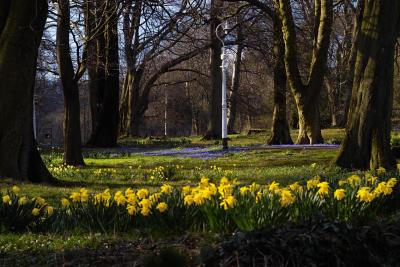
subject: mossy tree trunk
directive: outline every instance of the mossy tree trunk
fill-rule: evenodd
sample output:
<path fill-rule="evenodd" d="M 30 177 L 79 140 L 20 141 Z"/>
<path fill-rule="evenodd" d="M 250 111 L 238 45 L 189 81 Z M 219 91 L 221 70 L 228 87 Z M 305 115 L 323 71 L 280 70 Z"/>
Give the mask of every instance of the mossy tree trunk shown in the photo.
<path fill-rule="evenodd" d="M 287 121 L 286 110 L 286 86 L 287 82 L 284 59 L 285 49 L 284 42 L 281 29 L 282 25 L 281 21 L 278 15 L 273 16 L 274 24 L 274 46 L 273 50 L 274 56 L 274 107 L 272 123 L 271 136 L 268 142 L 269 145 L 280 144 L 293 144 L 290 134 L 289 126 Z"/>
<path fill-rule="evenodd" d="M 314 41 L 310 68 L 306 83 L 303 82 L 300 73 L 297 62 L 297 49 L 296 45 L 297 41 L 295 27 L 290 0 L 279 0 L 279 11 L 282 22 L 282 30 L 285 46 L 285 65 L 287 77 L 295 99 L 298 111 L 299 121 L 299 133 L 296 144 L 312 144 L 323 143 L 319 119 L 320 121 L 318 101 L 323 84 L 324 76 L 326 68 L 326 64 L 332 26 L 333 12 L 333 0 L 314 0 Z"/>
<path fill-rule="evenodd" d="M 356 59 L 353 83 L 352 95 L 345 137 L 336 163 L 339 167 L 362 169 L 383 167 L 391 169 L 395 167 L 396 161 L 390 148 L 391 116 L 392 112 L 393 92 L 393 72 L 395 43 L 398 35 L 400 12 L 400 2 L 396 0 L 365 0 L 365 4 L 356 47 Z"/>
<path fill-rule="evenodd" d="M 78 166 L 84 164 L 82 153 L 82 147 L 80 121 L 80 111 L 79 96 L 78 81 L 75 74 L 72 61 L 69 41 L 70 23 L 70 9 L 69 0 L 58 0 L 58 14 L 56 39 L 57 49 L 57 60 L 64 96 L 64 163 L 70 165 Z"/>
<path fill-rule="evenodd" d="M 48 11 L 47 1 L 43 0 L 32 1 L 16 0 L 1 0 L 0 5 L 0 109 L 0 177 L 10 177 L 16 180 L 25 181 L 50 183 L 56 181 L 51 175 L 44 164 L 37 149 L 33 134 L 33 125 L 32 121 L 33 111 L 33 92 L 35 79 L 37 55 Z"/>

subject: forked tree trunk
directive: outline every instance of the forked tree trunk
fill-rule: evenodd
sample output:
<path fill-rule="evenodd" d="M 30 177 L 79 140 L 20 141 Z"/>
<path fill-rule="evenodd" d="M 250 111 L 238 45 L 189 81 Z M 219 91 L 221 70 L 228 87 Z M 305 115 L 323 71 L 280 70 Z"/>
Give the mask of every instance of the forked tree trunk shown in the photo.
<path fill-rule="evenodd" d="M 272 122 L 271 136 L 267 143 L 270 145 L 279 144 L 293 144 L 290 134 L 289 126 L 287 121 L 286 110 L 286 86 L 287 82 L 286 75 L 284 59 L 285 51 L 284 42 L 281 30 L 282 24 L 278 16 L 274 16 L 274 61 L 275 59 L 274 68 L 274 108 Z"/>
<path fill-rule="evenodd" d="M 298 112 L 298 120 L 299 130 L 298 137 L 296 143 L 299 144 L 319 144 L 324 142 L 321 133 L 320 123 L 319 104 L 319 100 L 314 98 L 319 96 L 319 94 L 308 95 L 306 92 L 302 94 L 295 94 L 294 96 Z"/>
<path fill-rule="evenodd" d="M 16 0 L 2 0 L 0 4 L 0 107 L 0 177 L 10 177 L 16 180 L 48 183 L 57 181 L 51 175 L 44 164 L 37 149 L 33 134 L 33 125 L 32 121 L 33 111 L 33 91 L 35 78 L 37 55 L 47 15 L 47 1 L 43 0 L 32 1 Z"/>
<path fill-rule="evenodd" d="M 400 2 L 396 0 L 366 0 L 362 18 L 362 24 L 359 30 L 359 39 L 356 47 L 357 51 L 353 85 L 353 90 L 346 133 L 340 152 L 336 162 L 340 167 L 362 169 L 383 167 L 391 169 L 395 167 L 396 161 L 390 149 L 391 118 L 393 97 L 393 71 L 395 42 L 398 35 L 400 12 Z"/>
<path fill-rule="evenodd" d="M 314 40 L 311 63 L 307 83 L 303 83 L 297 63 L 297 50 L 296 46 L 297 42 L 295 26 L 290 0 L 279 0 L 279 11 L 282 21 L 282 29 L 285 45 L 285 66 L 288 80 L 295 98 L 298 111 L 299 121 L 299 133 L 296 144 L 315 144 L 323 142 L 319 120 L 320 120 L 318 102 L 323 84 L 332 25 L 333 13 L 333 0 L 314 0 L 314 29 Z"/>
<path fill-rule="evenodd" d="M 206 133 L 204 137 L 206 139 L 217 139 L 221 138 L 222 134 L 222 93 L 221 89 L 222 83 L 222 72 L 221 68 L 222 62 L 221 57 L 222 45 L 220 41 L 216 36 L 216 30 L 217 26 L 221 23 L 219 17 L 221 10 L 221 0 L 212 0 L 211 3 L 210 20 L 209 31 L 211 43 L 210 54 L 210 78 L 211 100 L 209 112 L 209 121 Z"/>
<path fill-rule="evenodd" d="M 57 34 L 57 61 L 64 94 L 64 163 L 70 165 L 78 166 L 84 164 L 81 145 L 80 112 L 79 95 L 78 82 L 75 78 L 74 68 L 72 62 L 69 42 L 70 20 L 70 11 L 69 0 L 58 0 L 58 11 Z"/>

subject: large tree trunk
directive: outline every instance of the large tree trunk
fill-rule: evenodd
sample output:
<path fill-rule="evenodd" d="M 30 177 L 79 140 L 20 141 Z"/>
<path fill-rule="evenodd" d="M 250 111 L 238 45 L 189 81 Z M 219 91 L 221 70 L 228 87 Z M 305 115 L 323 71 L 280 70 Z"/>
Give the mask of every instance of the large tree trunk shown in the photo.
<path fill-rule="evenodd" d="M 352 94 L 355 67 L 356 61 L 358 40 L 362 22 L 363 14 L 365 3 L 364 1 L 358 1 L 356 15 L 354 19 L 354 25 L 352 38 L 353 42 L 352 43 L 348 60 L 346 68 L 345 80 L 344 87 L 345 85 L 344 102 L 344 114 L 343 121 L 341 124 L 345 126 L 347 122 L 349 114 L 350 105 Z"/>
<path fill-rule="evenodd" d="M 105 44 L 103 48 L 101 44 L 99 45 L 100 49 L 104 49 L 105 52 L 98 51 L 101 55 L 103 52 L 105 56 L 101 57 L 102 62 L 98 62 L 98 66 L 101 66 L 97 73 L 104 78 L 103 82 L 99 81 L 96 88 L 97 92 L 93 92 L 97 102 L 93 103 L 92 105 L 96 104 L 96 108 L 92 109 L 96 112 L 91 137 L 87 144 L 100 147 L 112 147 L 117 145 L 119 110 L 119 72 L 118 27 L 118 21 L 116 9 L 117 3 L 109 1 L 107 6 L 107 10 L 106 14 L 107 18 L 107 23 L 104 31 L 104 38 L 102 35 L 99 39 L 104 40 Z M 99 87 L 102 83 L 103 86 Z"/>
<path fill-rule="evenodd" d="M 271 136 L 268 142 L 269 145 L 280 144 L 293 144 L 290 134 L 289 126 L 287 121 L 286 112 L 286 86 L 287 82 L 286 75 L 284 59 L 285 51 L 284 42 L 281 30 L 282 24 L 278 16 L 274 16 L 274 58 L 275 62 L 274 67 L 274 107 L 272 123 Z"/>
<path fill-rule="evenodd" d="M 136 0 L 132 8 L 133 0 L 125 1 L 123 22 L 124 42 L 125 59 L 127 67 L 127 72 L 125 76 L 120 100 L 119 111 L 119 134 L 123 136 L 138 136 L 141 119 L 137 112 L 140 99 L 141 85 L 145 64 L 138 62 L 138 48 L 140 45 L 140 26 L 143 1 L 137 1 Z"/>
<path fill-rule="evenodd" d="M 70 21 L 70 11 L 69 0 L 58 0 L 58 12 L 57 35 L 57 59 L 61 81 L 62 82 L 64 97 L 64 163 L 70 165 L 84 165 L 83 156 L 82 158 L 80 119 L 79 90 L 78 87 L 78 83 L 76 79 L 71 57 L 69 41 Z"/>
<path fill-rule="evenodd" d="M 221 57 L 222 45 L 221 41 L 217 38 L 216 34 L 216 30 L 217 26 L 221 23 L 219 16 L 221 11 L 221 0 L 211 0 L 210 20 L 209 31 L 211 43 L 210 54 L 210 78 L 211 100 L 209 112 L 209 121 L 205 139 L 217 139 L 221 138 L 222 134 L 222 89 L 221 91 L 222 83 L 222 71 L 221 67 L 222 63 Z"/>
<path fill-rule="evenodd" d="M 356 47 L 357 51 L 353 85 L 353 90 L 346 133 L 336 164 L 342 167 L 362 169 L 383 167 L 388 168 L 395 168 L 396 161 L 390 148 L 391 116 L 392 112 L 393 92 L 393 71 L 395 42 L 398 34 L 400 11 L 400 2 L 396 0 L 365 0 L 361 26 L 359 30 L 359 39 Z"/>
<path fill-rule="evenodd" d="M 33 111 L 33 91 L 35 78 L 37 55 L 47 15 L 47 1 L 43 0 L 32 1 L 16 0 L 1 0 L 0 5 L 0 75 L 1 79 L 0 90 L 0 177 L 10 177 L 16 180 L 36 182 L 56 182 L 48 171 L 41 158 L 36 146 L 33 135 L 33 125 L 32 121 Z"/>
<path fill-rule="evenodd" d="M 333 0 L 314 0 L 314 29 L 314 41 L 310 69 L 306 85 L 303 83 L 297 63 L 297 50 L 296 46 L 297 40 L 295 27 L 290 0 L 279 0 L 279 10 L 282 21 L 282 29 L 285 45 L 285 66 L 288 80 L 295 98 L 299 117 L 299 133 L 296 144 L 315 144 L 323 142 L 319 120 L 320 120 L 318 102 L 323 84 L 332 25 L 333 9 Z"/>
<path fill-rule="evenodd" d="M 229 119 L 227 127 L 229 135 L 235 133 L 234 126 L 235 126 L 237 111 L 238 101 L 239 95 L 240 79 L 241 67 L 243 47 L 242 38 L 242 31 L 240 26 L 238 29 L 238 33 L 237 38 L 239 42 L 236 53 L 234 68 L 232 76 L 232 80 L 230 102 Z"/>

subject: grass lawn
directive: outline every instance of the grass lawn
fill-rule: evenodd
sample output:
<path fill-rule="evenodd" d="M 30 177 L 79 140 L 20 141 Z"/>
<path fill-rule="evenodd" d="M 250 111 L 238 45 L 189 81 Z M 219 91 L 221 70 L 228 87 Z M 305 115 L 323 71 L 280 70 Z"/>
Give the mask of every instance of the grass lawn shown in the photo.
<path fill-rule="evenodd" d="M 338 147 L 279 148 L 263 147 L 269 134 L 259 134 L 254 136 L 238 135 L 230 135 L 230 146 L 234 151 L 215 157 L 202 158 L 170 154 L 160 155 L 157 151 L 169 148 L 176 152 L 189 148 L 203 148 L 211 153 L 220 150 L 218 141 L 203 141 L 200 137 L 159 139 L 126 139 L 120 141 L 121 149 L 86 149 L 84 153 L 86 166 L 79 168 L 73 168 L 62 166 L 62 152 L 55 150 L 43 150 L 42 155 L 51 172 L 62 182 L 59 186 L 52 186 L 27 183 L 18 184 L 22 193 L 31 197 L 42 196 L 49 204 L 57 206 L 62 197 L 68 197 L 72 192 L 84 187 L 93 192 L 100 192 L 109 187 L 112 191 L 123 190 L 129 187 L 136 189 L 144 187 L 152 191 L 158 190 L 160 186 L 166 182 L 173 186 L 196 185 L 202 177 L 208 177 L 212 181 L 218 181 L 223 175 L 231 179 L 237 179 L 242 185 L 254 183 L 267 184 L 274 181 L 284 185 L 297 181 L 303 181 L 317 175 L 327 179 L 340 179 L 350 174 L 332 166 L 332 162 L 338 152 Z M 58 257 L 66 257 L 65 251 L 79 251 L 87 249 L 105 249 L 109 246 L 118 246 L 134 240 L 157 246 L 168 239 L 166 247 L 174 243 L 182 243 L 180 237 L 185 236 L 185 242 L 196 243 L 192 247 L 197 255 L 202 245 L 215 242 L 219 237 L 206 233 L 182 233 L 178 238 L 174 234 L 151 232 L 128 232 L 124 234 L 77 232 L 64 234 L 8 233 L 0 234 L 0 254 L 15 264 L 29 262 L 32 254 L 36 255 L 36 263 L 40 262 L 40 257 L 46 258 L 49 253 L 55 257 L 55 265 Z M 323 130 L 324 139 L 329 143 L 336 143 L 343 138 L 343 130 L 339 129 Z M 0 186 L 3 192 L 15 184 L 11 179 L 1 180 Z M 27 258 L 14 257 L 29 252 Z M 142 255 L 155 253 L 152 248 Z M 293 131 L 292 136 L 294 140 L 297 133 Z M 22 262 L 14 262 L 18 258 Z M 140 250 L 134 253 L 141 254 Z M 156 249 L 162 249 L 162 245 Z M 144 153 L 149 151 L 153 154 Z"/>
<path fill-rule="evenodd" d="M 205 160 L 200 158 L 183 157 L 172 155 L 163 156 L 119 153 L 115 150 L 91 149 L 85 152 L 85 167 L 69 169 L 61 166 L 62 160 L 62 152 L 44 150 L 42 154 L 46 163 L 56 177 L 64 183 L 59 187 L 26 183 L 20 185 L 23 192 L 33 196 L 42 196 L 50 203 L 58 201 L 62 196 L 66 196 L 75 190 L 84 187 L 92 191 L 101 191 L 107 188 L 114 190 L 121 190 L 130 187 L 135 188 L 140 187 L 153 188 L 158 187 L 165 182 L 178 186 L 197 183 L 203 177 L 218 180 L 223 176 L 249 184 L 253 182 L 265 184 L 275 180 L 282 184 L 305 179 L 317 173 L 321 175 L 332 176 L 340 174 L 339 170 L 330 166 L 337 152 L 337 148 L 307 148 L 303 149 L 293 148 L 264 148 L 226 154 L 222 156 Z M 263 134 L 250 136 L 244 135 L 232 135 L 230 145 L 232 147 L 241 147 L 263 145 L 269 136 Z M 178 137 L 166 140 L 152 140 L 147 145 L 143 145 L 145 139 L 135 139 L 137 143 L 142 143 L 139 148 L 151 148 L 155 149 L 166 146 L 178 150 L 183 147 Z M 198 137 L 191 137 L 184 147 L 207 147 L 211 150 L 218 150 L 219 148 L 214 141 L 205 141 Z M 324 139 L 338 139 L 342 138 L 343 131 L 339 129 L 323 130 Z M 11 186 L 15 182 L 6 179 L 1 181 L 0 186 L 4 188 Z M 315 170 L 310 167 L 311 163 L 317 163 Z M 126 144 L 128 140 L 123 140 L 120 144 Z M 292 132 L 294 139 L 297 132 Z M 165 167 L 161 172 L 159 166 Z"/>

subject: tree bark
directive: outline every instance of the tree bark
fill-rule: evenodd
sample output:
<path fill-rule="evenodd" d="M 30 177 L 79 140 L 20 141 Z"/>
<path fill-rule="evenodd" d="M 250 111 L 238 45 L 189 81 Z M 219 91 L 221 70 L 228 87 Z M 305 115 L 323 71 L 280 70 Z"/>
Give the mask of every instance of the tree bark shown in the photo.
<path fill-rule="evenodd" d="M 47 15 L 48 6 L 45 0 L 30 1 L 18 0 L 6 0 L 0 2 L 0 75 L 1 79 L 0 90 L 0 177 L 9 177 L 21 181 L 52 183 L 56 182 L 47 169 L 43 162 L 37 149 L 33 134 L 33 92 L 35 80 L 37 55 Z"/>
<path fill-rule="evenodd" d="M 395 0 L 366 0 L 362 15 L 362 19 L 358 34 L 359 38 L 356 47 L 357 52 L 355 67 L 351 102 L 346 133 L 336 164 L 340 167 L 362 169 L 383 167 L 391 169 L 395 168 L 396 162 L 390 148 L 391 117 L 393 100 L 393 73 L 395 41 L 398 35 L 400 12 L 400 2 Z"/>
<path fill-rule="evenodd" d="M 274 51 L 274 61 L 275 59 L 274 68 L 274 107 L 272 123 L 271 136 L 267 143 L 270 145 L 279 144 L 293 144 L 290 134 L 289 126 L 287 121 L 286 110 L 286 88 L 287 80 L 286 75 L 284 58 L 285 52 L 284 42 L 281 30 L 282 24 L 278 16 L 274 16 Z"/>
<path fill-rule="evenodd" d="M 217 26 L 221 23 L 219 16 L 221 11 L 221 0 L 211 0 L 210 20 L 209 31 L 211 44 L 210 53 L 210 78 L 211 100 L 209 112 L 209 121 L 206 133 L 204 137 L 206 139 L 220 139 L 222 135 L 222 89 L 221 91 L 222 83 L 222 71 L 221 67 L 222 63 L 221 57 L 222 45 L 221 41 L 217 38 L 216 34 L 216 30 Z"/>
<path fill-rule="evenodd" d="M 344 112 L 343 121 L 341 124 L 345 126 L 347 122 L 349 115 L 350 104 L 352 96 L 352 92 L 354 76 L 355 67 L 357 52 L 358 39 L 361 28 L 362 21 L 364 8 L 365 4 L 365 1 L 358 1 L 356 15 L 354 24 L 352 40 L 353 40 L 346 69 L 345 81 L 344 86 L 345 86 L 344 101 Z"/>
<path fill-rule="evenodd" d="M 104 29 L 104 33 L 98 38 L 100 41 L 98 53 L 100 55 L 98 64 L 99 68 L 97 70 L 97 78 L 102 77 L 102 79 L 96 83 L 98 87 L 92 92 L 95 97 L 91 100 L 97 101 L 91 105 L 96 105 L 96 107 L 91 109 L 97 114 L 92 114 L 92 119 L 94 115 L 94 120 L 92 134 L 88 143 L 90 145 L 100 147 L 112 147 L 117 145 L 119 110 L 119 72 L 118 27 L 118 20 L 117 13 L 115 9 L 118 6 L 116 2 L 108 1 L 106 8 L 106 16 L 107 23 Z"/>
<path fill-rule="evenodd" d="M 312 144 L 323 143 L 323 139 L 321 133 L 318 101 L 323 84 L 332 25 L 333 11 L 333 5 L 332 0 L 314 0 L 314 18 L 315 22 L 314 41 L 310 69 L 306 83 L 304 84 L 301 77 L 297 62 L 297 50 L 296 45 L 297 41 L 294 22 L 290 0 L 279 0 L 279 11 L 282 22 L 282 29 L 285 45 L 285 65 L 287 77 L 295 99 L 298 111 L 299 119 L 299 133 L 296 144 Z"/>
<path fill-rule="evenodd" d="M 69 0 L 58 0 L 58 8 L 57 35 L 56 41 L 57 45 L 57 59 L 59 71 L 63 89 L 64 99 L 64 164 L 77 166 L 84 165 L 82 153 L 81 129 L 80 128 L 80 112 L 79 95 L 78 82 L 75 78 L 74 68 L 72 62 L 69 42 L 70 20 L 70 11 Z"/>
<path fill-rule="evenodd" d="M 243 52 L 242 33 L 241 27 L 239 25 L 237 38 L 239 43 L 238 42 L 237 48 L 234 67 L 232 78 L 231 93 L 230 102 L 229 119 L 227 127 L 229 132 L 227 133 L 232 134 L 236 133 L 234 129 L 235 124 L 236 120 L 238 100 L 239 96 L 240 76 L 241 71 L 242 53 Z"/>

